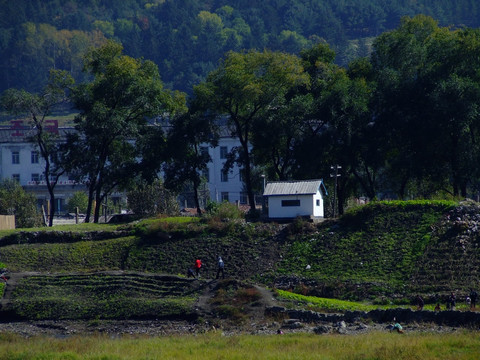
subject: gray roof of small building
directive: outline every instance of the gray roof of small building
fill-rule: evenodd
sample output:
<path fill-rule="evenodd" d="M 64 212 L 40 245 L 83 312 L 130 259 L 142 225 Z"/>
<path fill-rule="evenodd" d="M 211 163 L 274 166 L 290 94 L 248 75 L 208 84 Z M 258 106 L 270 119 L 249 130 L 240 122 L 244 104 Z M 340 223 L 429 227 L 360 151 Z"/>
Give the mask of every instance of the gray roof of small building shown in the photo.
<path fill-rule="evenodd" d="M 263 196 L 270 196 L 293 195 L 306 195 L 315 194 L 323 184 L 323 180 L 305 180 L 301 181 L 294 181 L 272 182 L 267 183 L 264 192 Z"/>

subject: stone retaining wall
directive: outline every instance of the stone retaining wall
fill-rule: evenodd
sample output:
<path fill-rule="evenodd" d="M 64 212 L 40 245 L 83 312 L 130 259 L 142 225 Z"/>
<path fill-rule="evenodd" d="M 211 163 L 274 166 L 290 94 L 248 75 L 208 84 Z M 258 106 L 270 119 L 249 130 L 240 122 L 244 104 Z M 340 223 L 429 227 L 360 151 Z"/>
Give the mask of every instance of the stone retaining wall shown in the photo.
<path fill-rule="evenodd" d="M 266 315 L 276 316 L 281 315 L 307 323 L 326 322 L 336 323 L 342 321 L 349 323 L 370 320 L 379 323 L 392 323 L 394 318 L 399 322 L 403 324 L 427 322 L 446 326 L 475 328 L 480 327 L 480 313 L 468 311 L 464 312 L 458 311 L 442 311 L 438 312 L 426 311 L 413 311 L 410 309 L 404 309 L 374 310 L 369 312 L 355 311 L 348 311 L 344 314 L 327 314 L 310 311 L 300 310 L 289 310 L 282 307 L 271 307 L 266 309 Z"/>

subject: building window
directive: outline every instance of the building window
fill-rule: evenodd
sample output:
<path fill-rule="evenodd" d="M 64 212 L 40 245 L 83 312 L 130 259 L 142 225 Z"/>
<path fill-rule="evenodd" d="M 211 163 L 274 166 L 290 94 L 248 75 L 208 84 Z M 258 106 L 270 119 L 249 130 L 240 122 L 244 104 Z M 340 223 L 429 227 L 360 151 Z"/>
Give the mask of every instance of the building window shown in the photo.
<path fill-rule="evenodd" d="M 293 207 L 300 206 L 300 200 L 298 199 L 296 200 L 282 200 L 281 205 L 283 207 Z"/>
<path fill-rule="evenodd" d="M 247 193 L 245 192 L 241 192 L 240 195 L 240 204 L 247 204 Z"/>
<path fill-rule="evenodd" d="M 12 179 L 18 182 L 20 182 L 20 174 L 12 174 Z"/>
<path fill-rule="evenodd" d="M 31 176 L 31 181 L 34 182 L 39 182 L 40 180 L 40 175 L 37 173 L 32 173 Z"/>
<path fill-rule="evenodd" d="M 228 152 L 228 148 L 225 146 L 221 146 L 220 149 L 220 158 L 222 159 L 226 159 L 227 157 Z"/>
<path fill-rule="evenodd" d="M 316 201 L 316 206 L 320 206 L 320 201 L 318 198 Z"/>
<path fill-rule="evenodd" d="M 12 151 L 12 164 L 20 164 L 20 156 L 19 151 Z"/>
<path fill-rule="evenodd" d="M 227 192 L 221 192 L 221 200 L 223 201 L 227 201 L 228 203 L 229 199 L 229 193 Z"/>
<path fill-rule="evenodd" d="M 32 151 L 31 154 L 31 163 L 34 164 L 35 164 L 39 163 L 39 160 L 38 151 Z"/>
<path fill-rule="evenodd" d="M 221 182 L 228 182 L 228 171 L 222 169 L 221 172 Z"/>

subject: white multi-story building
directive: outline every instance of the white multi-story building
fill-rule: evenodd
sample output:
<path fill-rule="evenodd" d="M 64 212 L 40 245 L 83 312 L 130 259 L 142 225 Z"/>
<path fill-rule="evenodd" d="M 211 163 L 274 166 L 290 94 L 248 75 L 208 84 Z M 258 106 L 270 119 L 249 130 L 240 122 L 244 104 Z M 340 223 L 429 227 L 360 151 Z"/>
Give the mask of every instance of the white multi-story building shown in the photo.
<path fill-rule="evenodd" d="M 221 136 L 217 147 L 202 146 L 202 151 L 207 151 L 212 160 L 208 163 L 208 168 L 204 175 L 206 179 L 210 195 L 210 200 L 217 202 L 227 201 L 230 202 L 236 202 L 243 204 L 247 204 L 247 196 L 244 190 L 244 186 L 241 169 L 235 164 L 232 169 L 224 172 L 224 166 L 227 159 L 227 154 L 234 148 L 240 146 L 238 139 L 227 136 Z"/>
<path fill-rule="evenodd" d="M 5 126 L 0 128 L 0 176 L 2 179 L 11 178 L 19 182 L 26 191 L 35 194 L 39 207 L 43 206 L 47 209 L 50 198 L 44 177 L 45 162 L 32 142 L 28 141 L 29 137 L 33 135 L 34 131 L 28 127 L 20 120 L 11 121 L 11 126 Z M 64 175 L 59 180 L 55 188 L 56 202 L 56 208 L 58 213 L 65 213 L 68 199 L 73 193 L 85 189 L 82 185 L 77 184 L 66 175 Z M 48 126 L 47 131 L 60 135 L 60 140 L 69 129 L 59 128 L 57 120 L 47 120 L 46 125 Z"/>
<path fill-rule="evenodd" d="M 10 122 L 10 126 L 0 127 L 0 178 L 12 178 L 18 181 L 26 191 L 35 194 L 39 206 L 43 206 L 47 209 L 50 197 L 43 177 L 45 163 L 35 145 L 27 139 L 33 134 L 33 130 L 28 128 L 25 121 L 15 120 Z M 206 179 L 210 199 L 215 202 L 229 201 L 247 204 L 247 196 L 243 189 L 242 173 L 236 164 L 229 172 L 223 170 L 227 155 L 232 149 L 240 145 L 238 140 L 226 135 L 220 137 L 218 146 L 214 148 L 208 145 L 202 146 L 202 151 L 208 151 L 212 160 L 208 165 L 208 169 L 204 175 Z M 66 213 L 66 206 L 70 197 L 77 191 L 85 191 L 85 186 L 77 183 L 64 174 L 60 179 L 55 188 L 56 208 L 58 214 Z M 48 130 L 58 135 L 61 142 L 67 133 L 74 130 L 71 128 L 59 128 L 57 120 L 47 120 Z M 193 207 L 193 203 L 188 205 Z"/>

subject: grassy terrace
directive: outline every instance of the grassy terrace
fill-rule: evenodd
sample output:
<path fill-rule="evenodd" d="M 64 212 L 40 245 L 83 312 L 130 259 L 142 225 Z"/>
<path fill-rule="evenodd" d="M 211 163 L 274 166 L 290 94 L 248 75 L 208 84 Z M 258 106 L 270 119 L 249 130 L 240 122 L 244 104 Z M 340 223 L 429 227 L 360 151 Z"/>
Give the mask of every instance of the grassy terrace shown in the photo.
<path fill-rule="evenodd" d="M 102 274 L 97 273 L 81 275 L 53 275 L 30 276 L 22 280 L 17 286 L 13 295 L 15 299 L 13 306 L 15 314 L 22 318 L 39 320 L 44 319 L 117 319 L 162 318 L 187 318 L 192 317 L 192 307 L 199 294 L 199 287 L 194 285 L 191 280 L 160 276 L 140 276 L 133 274 L 126 275 Z"/>
<path fill-rule="evenodd" d="M 347 311 L 364 311 L 366 312 L 379 309 L 384 310 L 388 309 L 403 308 L 415 310 L 417 306 L 407 303 L 401 303 L 395 304 L 391 303 L 387 304 L 377 304 L 365 301 L 361 302 L 343 300 L 302 295 L 282 290 L 276 290 L 278 298 L 287 302 L 286 307 L 299 307 L 318 312 L 335 312 L 339 313 Z M 463 302 L 459 302 L 456 307 L 456 311 L 466 311 L 471 309 Z M 424 305 L 424 310 L 434 311 L 435 303 Z"/>

